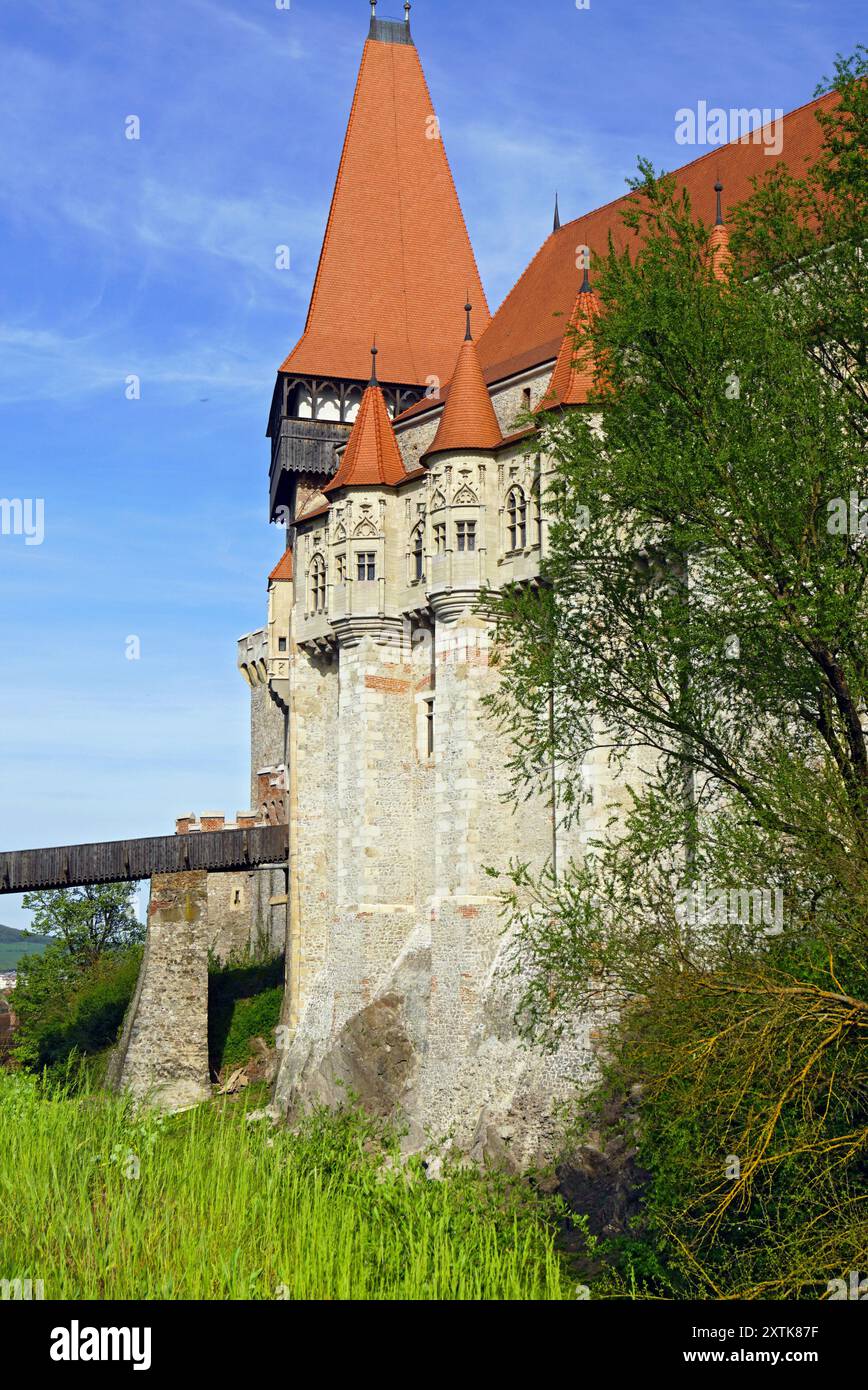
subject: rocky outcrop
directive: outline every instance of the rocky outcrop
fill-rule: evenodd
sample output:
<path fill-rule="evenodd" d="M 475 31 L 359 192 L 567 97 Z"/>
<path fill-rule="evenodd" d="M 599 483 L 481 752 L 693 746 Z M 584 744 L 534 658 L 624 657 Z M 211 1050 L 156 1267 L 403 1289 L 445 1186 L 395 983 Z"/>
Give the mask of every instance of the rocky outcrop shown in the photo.
<path fill-rule="evenodd" d="M 452 999 L 447 994 L 448 977 L 434 969 L 438 962 L 437 921 L 415 929 L 367 1002 L 334 1025 L 335 983 L 327 967 L 317 981 L 297 1033 L 282 1058 L 275 1098 L 281 1109 L 291 1115 L 317 1103 L 337 1108 L 353 1093 L 368 1112 L 393 1119 L 405 1127 L 404 1149 L 434 1154 L 443 1144 L 458 1148 L 473 1159 L 516 1171 L 550 1161 L 559 1135 L 558 1102 L 574 1096 L 576 1087 L 586 1086 L 595 1066 L 587 1034 L 553 1056 L 528 1047 L 518 1036 L 514 1020 L 520 984 L 509 965 L 509 942 L 498 932 L 491 962 L 478 979 L 467 969 L 452 984 Z"/>

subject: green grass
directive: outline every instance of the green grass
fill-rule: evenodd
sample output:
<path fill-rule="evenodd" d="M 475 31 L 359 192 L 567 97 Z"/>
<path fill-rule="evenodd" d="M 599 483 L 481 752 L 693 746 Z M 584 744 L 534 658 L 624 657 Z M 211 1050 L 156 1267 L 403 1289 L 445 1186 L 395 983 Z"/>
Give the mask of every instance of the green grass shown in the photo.
<path fill-rule="evenodd" d="M 46 1299 L 402 1299 L 542 1300 L 572 1298 L 575 1291 L 556 1248 L 552 1211 L 524 1184 L 470 1170 L 453 1171 L 442 1181 L 427 1181 L 420 1164 L 389 1166 L 395 1142 L 372 1122 L 351 1111 L 336 1116 L 317 1111 L 295 1134 L 247 1119 L 241 1104 L 209 1104 L 171 1119 L 134 1111 L 128 1101 L 98 1093 L 71 1099 L 24 1073 L 0 1073 L 0 1278 L 43 1279 Z"/>

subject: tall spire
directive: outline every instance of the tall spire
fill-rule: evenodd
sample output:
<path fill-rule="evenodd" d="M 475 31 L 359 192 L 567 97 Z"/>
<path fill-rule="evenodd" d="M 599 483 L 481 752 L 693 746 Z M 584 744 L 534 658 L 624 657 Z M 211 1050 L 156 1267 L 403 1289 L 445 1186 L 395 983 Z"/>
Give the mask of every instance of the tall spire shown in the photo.
<path fill-rule="evenodd" d="M 480 450 L 490 451 L 498 447 L 504 440 L 495 411 L 490 398 L 471 331 L 470 318 L 471 307 L 469 302 L 464 306 L 467 317 L 467 332 L 460 349 L 436 435 L 432 444 L 423 457 L 447 451 Z"/>
<path fill-rule="evenodd" d="M 556 190 L 553 228 L 553 232 L 557 232 L 561 226 L 561 222 L 559 208 L 558 194 Z"/>
<path fill-rule="evenodd" d="M 304 333 L 280 369 L 288 374 L 359 381 L 367 380 L 370 342 L 365 326 L 378 325 L 378 377 L 388 384 L 424 386 L 432 375 L 447 381 L 454 359 L 454 345 L 463 331 L 462 305 L 467 287 L 475 309 L 474 327 L 479 336 L 489 322 L 490 314 L 447 159 L 441 131 L 416 48 L 406 22 L 375 18 L 364 48 Z"/>
<path fill-rule="evenodd" d="M 548 389 L 536 409 L 537 413 L 565 405 L 583 405 L 588 403 L 590 392 L 597 382 L 596 363 L 592 344 L 589 339 L 590 328 L 601 311 L 600 301 L 590 282 L 588 269 L 585 265 L 582 281 L 571 317 L 564 336 Z"/>
<path fill-rule="evenodd" d="M 729 241 L 729 233 L 723 217 L 721 197 L 723 190 L 723 186 L 718 178 L 714 186 L 716 197 L 716 219 L 709 238 L 709 249 L 714 277 L 721 281 L 727 280 L 732 264 L 732 257 Z"/>
<path fill-rule="evenodd" d="M 372 369 L 372 379 L 363 396 L 356 420 L 337 472 L 321 491 L 327 495 L 342 487 L 383 485 L 395 486 L 407 476 L 381 389 L 376 380 L 376 371 Z M 377 348 L 372 348 L 372 357 L 375 363 Z"/>

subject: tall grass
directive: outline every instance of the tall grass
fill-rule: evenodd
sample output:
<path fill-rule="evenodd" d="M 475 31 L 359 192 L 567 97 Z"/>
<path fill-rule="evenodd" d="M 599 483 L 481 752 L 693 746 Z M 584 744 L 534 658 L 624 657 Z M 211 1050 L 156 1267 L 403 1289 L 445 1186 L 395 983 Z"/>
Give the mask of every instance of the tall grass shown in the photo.
<path fill-rule="evenodd" d="M 72 1099 L 22 1073 L 0 1074 L 0 1279 L 42 1279 L 46 1299 L 423 1299 L 524 1300 L 559 1299 L 573 1296 L 545 1211 L 525 1186 L 495 1176 L 456 1170 L 438 1182 L 427 1181 L 420 1165 L 397 1163 L 392 1138 L 358 1113 L 314 1113 L 294 1135 L 248 1118 L 241 1104 L 211 1104 L 168 1119 L 134 1111 L 123 1099 L 97 1094 Z"/>

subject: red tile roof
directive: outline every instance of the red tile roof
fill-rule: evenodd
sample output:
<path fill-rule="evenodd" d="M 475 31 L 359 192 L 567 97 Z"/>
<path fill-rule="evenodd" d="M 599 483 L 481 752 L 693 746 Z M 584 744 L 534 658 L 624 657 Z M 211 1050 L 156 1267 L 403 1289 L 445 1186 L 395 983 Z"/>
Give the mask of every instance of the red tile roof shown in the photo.
<path fill-rule="evenodd" d="M 563 226 L 546 240 L 478 340 L 479 357 L 487 381 L 492 382 L 547 361 L 557 354 L 563 335 L 564 320 L 574 302 L 577 247 L 589 246 L 593 257 L 606 255 L 610 232 L 618 250 L 637 245 L 637 237 L 623 225 L 622 216 L 629 194 Z M 764 175 L 780 161 L 799 176 L 819 154 L 824 134 L 815 114 L 835 103 L 837 95 L 831 94 L 803 106 L 783 118 L 783 141 L 780 159 L 765 154 L 764 146 L 750 142 L 750 137 L 716 148 L 675 172 L 676 184 L 689 192 L 694 214 L 711 226 L 716 216 L 714 182 L 718 175 L 724 186 L 728 206 L 746 199 L 751 194 L 751 178 Z"/>
<path fill-rule="evenodd" d="M 476 343 L 468 336 L 462 344 L 451 380 L 449 392 L 434 440 L 423 458 L 450 450 L 469 449 L 493 450 L 502 443 L 503 437 L 479 362 Z"/>
<path fill-rule="evenodd" d="M 595 384 L 595 365 L 591 345 L 587 338 L 587 329 L 602 310 L 599 297 L 586 280 L 579 291 L 552 375 L 548 389 L 537 407 L 537 412 L 563 405 L 580 405 L 588 402 L 590 392 Z"/>
<path fill-rule="evenodd" d="M 288 547 L 278 563 L 269 575 L 269 582 L 276 581 L 288 581 L 293 579 L 293 558 L 291 549 Z"/>
<path fill-rule="evenodd" d="M 303 337 L 281 366 L 281 372 L 366 380 L 371 338 L 378 335 L 380 379 L 395 384 L 425 384 L 431 375 L 446 380 L 454 365 L 454 345 L 460 338 L 464 320 L 461 309 L 468 286 L 482 324 L 488 324 L 490 315 L 416 46 L 368 40 L 365 45 L 325 235 Z"/>
<path fill-rule="evenodd" d="M 364 394 L 354 426 L 336 474 L 322 490 L 326 494 L 347 486 L 396 485 L 407 477 L 381 389 L 377 384 L 370 384 Z"/>

